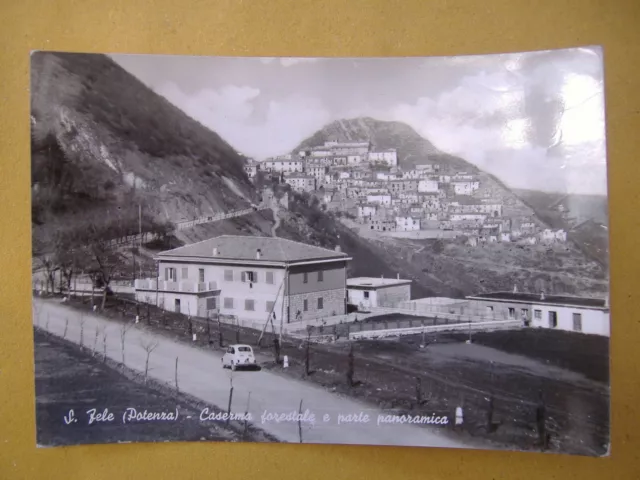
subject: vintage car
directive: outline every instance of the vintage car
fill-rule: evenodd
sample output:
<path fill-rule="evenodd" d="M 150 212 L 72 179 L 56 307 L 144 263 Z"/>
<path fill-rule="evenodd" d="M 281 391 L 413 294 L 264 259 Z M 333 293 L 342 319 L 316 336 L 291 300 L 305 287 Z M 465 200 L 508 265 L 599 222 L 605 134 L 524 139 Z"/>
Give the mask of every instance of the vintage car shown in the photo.
<path fill-rule="evenodd" d="M 230 368 L 233 370 L 243 367 L 252 367 L 256 366 L 256 362 L 251 345 L 235 344 L 229 346 L 226 351 L 221 360 L 223 368 Z"/>

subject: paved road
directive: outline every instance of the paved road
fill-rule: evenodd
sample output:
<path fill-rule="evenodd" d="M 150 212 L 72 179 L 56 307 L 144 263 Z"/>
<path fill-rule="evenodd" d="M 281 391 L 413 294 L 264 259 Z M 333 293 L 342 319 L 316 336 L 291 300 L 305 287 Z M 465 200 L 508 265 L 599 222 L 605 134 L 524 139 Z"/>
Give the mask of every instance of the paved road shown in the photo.
<path fill-rule="evenodd" d="M 181 390 L 212 404 L 227 409 L 230 381 L 234 387 L 232 411 L 238 413 L 245 412 L 250 392 L 250 410 L 256 425 L 285 442 L 299 442 L 298 422 L 261 422 L 261 417 L 265 410 L 276 413 L 297 412 L 303 399 L 303 411 L 307 408 L 316 415 L 315 424 L 304 423 L 302 427 L 303 443 L 332 443 L 424 446 L 461 448 L 467 446 L 453 439 L 442 429 L 436 426 L 429 427 L 403 424 L 390 424 L 376 425 L 378 416 L 382 411 L 327 391 L 315 385 L 264 370 L 231 372 L 221 368 L 221 353 L 203 350 L 163 337 L 138 325 L 132 327 L 125 335 L 125 362 L 128 367 L 144 372 L 146 353 L 142 345 L 151 342 L 159 344 L 150 357 L 150 376 L 173 385 L 175 372 L 175 358 L 179 356 L 179 386 Z M 84 315 L 84 328 L 80 329 L 80 314 L 55 300 L 34 298 L 34 324 L 58 336 L 63 336 L 67 318 L 66 339 L 80 344 L 82 331 L 82 343 L 89 348 L 93 346 L 96 328 L 107 331 L 107 355 L 117 361 L 121 361 L 121 324 L 93 315 Z M 339 414 L 356 414 L 360 412 L 368 413 L 371 422 L 337 426 L 335 420 Z M 327 413 L 333 419 L 324 424 L 323 417 Z M 102 336 L 100 336 L 97 351 L 102 352 Z"/>

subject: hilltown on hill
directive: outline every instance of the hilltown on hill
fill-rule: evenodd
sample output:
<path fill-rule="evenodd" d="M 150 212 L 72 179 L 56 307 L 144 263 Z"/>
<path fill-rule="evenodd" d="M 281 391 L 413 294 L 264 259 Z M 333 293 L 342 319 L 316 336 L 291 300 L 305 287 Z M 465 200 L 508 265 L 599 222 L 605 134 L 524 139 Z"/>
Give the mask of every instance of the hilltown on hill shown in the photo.
<path fill-rule="evenodd" d="M 244 168 L 250 178 L 255 179 L 260 172 L 280 182 L 289 184 L 294 191 L 312 193 L 331 211 L 341 212 L 352 217 L 362 230 L 368 230 L 377 235 L 407 238 L 450 238 L 465 235 L 468 245 L 475 246 L 487 242 L 515 242 L 528 244 L 566 242 L 566 231 L 545 228 L 529 215 L 506 215 L 504 194 L 478 175 L 449 169 L 436 163 L 417 165 L 412 169 L 400 169 L 396 149 L 377 149 L 369 142 L 340 143 L 335 141 L 327 141 L 322 145 L 258 162 L 250 159 Z"/>

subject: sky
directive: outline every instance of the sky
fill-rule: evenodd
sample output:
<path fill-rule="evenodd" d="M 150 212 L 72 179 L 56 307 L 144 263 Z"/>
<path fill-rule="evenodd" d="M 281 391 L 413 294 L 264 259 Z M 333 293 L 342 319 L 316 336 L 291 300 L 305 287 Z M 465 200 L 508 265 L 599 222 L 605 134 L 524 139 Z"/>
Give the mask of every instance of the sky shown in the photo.
<path fill-rule="evenodd" d="M 379 119 L 405 122 L 442 151 L 456 155 L 495 175 L 511 187 L 568 193 L 607 194 L 602 51 L 598 46 L 581 48 L 522 53 L 448 57 L 361 58 L 298 58 L 210 57 L 142 55 L 110 55 L 116 62 L 148 86 L 204 125 L 218 133 L 237 150 L 258 160 L 291 151 L 303 140 L 334 120 L 367 116 Z"/>

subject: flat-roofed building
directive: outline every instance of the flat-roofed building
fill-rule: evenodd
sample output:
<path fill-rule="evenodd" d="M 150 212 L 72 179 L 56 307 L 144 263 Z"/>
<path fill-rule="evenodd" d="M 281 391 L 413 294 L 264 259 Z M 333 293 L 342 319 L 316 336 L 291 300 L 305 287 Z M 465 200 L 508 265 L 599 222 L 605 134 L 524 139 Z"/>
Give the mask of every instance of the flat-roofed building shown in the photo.
<path fill-rule="evenodd" d="M 410 301 L 411 280 L 402 279 L 366 277 L 347 278 L 347 296 L 349 304 L 356 305 L 359 309 L 363 309 L 379 307 L 391 307 L 396 306 L 402 302 Z"/>

